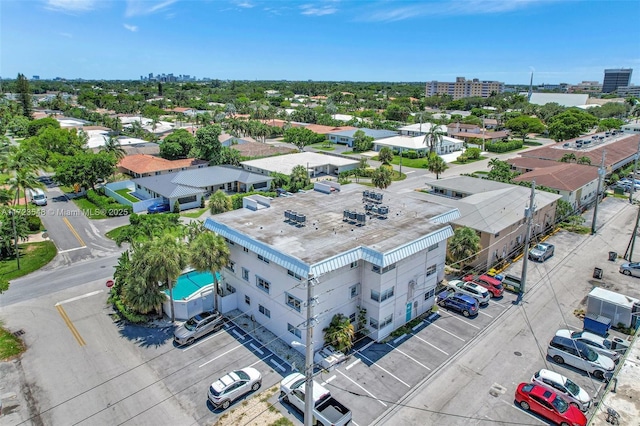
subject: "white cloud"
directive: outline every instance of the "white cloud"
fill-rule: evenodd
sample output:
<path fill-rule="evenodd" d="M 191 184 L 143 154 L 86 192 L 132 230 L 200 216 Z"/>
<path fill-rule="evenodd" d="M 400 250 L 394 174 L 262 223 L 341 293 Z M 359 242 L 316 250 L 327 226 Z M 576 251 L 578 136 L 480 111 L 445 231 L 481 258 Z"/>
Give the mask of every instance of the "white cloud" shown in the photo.
<path fill-rule="evenodd" d="M 252 8 L 256 6 L 248 0 L 237 0 L 233 2 L 235 3 L 235 5 L 241 8 Z"/>
<path fill-rule="evenodd" d="M 138 31 L 138 27 L 134 25 L 124 24 L 123 23 L 124 28 L 132 32 L 134 32 Z"/>
<path fill-rule="evenodd" d="M 397 21 L 425 16 L 449 16 L 495 14 L 514 11 L 538 4 L 547 4 L 560 0 L 449 0 L 444 2 L 430 3 L 420 3 L 408 6 L 378 10 L 362 18 L 367 21 L 373 21 L 388 22 Z"/>
<path fill-rule="evenodd" d="M 71 33 L 63 32 L 59 33 L 60 36 L 68 38 L 72 38 L 73 37 Z"/>
<path fill-rule="evenodd" d="M 96 0 L 45 0 L 45 7 L 50 10 L 66 12 L 84 12 L 92 10 L 96 8 L 98 3 Z"/>
<path fill-rule="evenodd" d="M 337 8 L 329 5 L 319 6 L 315 6 L 311 4 L 308 4 L 300 6 L 301 14 L 309 16 L 321 16 L 330 15 L 335 13 L 339 10 Z"/>
<path fill-rule="evenodd" d="M 165 9 L 177 1 L 178 0 L 127 0 L 127 5 L 125 13 L 125 17 L 129 17 L 152 14 L 159 12 Z"/>

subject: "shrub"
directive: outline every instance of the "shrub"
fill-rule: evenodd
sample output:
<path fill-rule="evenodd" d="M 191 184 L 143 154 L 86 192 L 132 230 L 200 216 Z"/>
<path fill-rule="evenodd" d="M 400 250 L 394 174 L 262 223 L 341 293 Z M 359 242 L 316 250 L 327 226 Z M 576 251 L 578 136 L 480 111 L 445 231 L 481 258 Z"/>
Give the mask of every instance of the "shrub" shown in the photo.
<path fill-rule="evenodd" d="M 406 152 L 405 156 L 410 159 L 417 159 L 418 157 L 418 153 L 414 150 L 410 150 Z"/>
<path fill-rule="evenodd" d="M 472 160 L 476 160 L 480 158 L 481 153 L 481 149 L 480 148 L 472 147 L 473 148 L 468 148 L 465 152 L 465 154 L 468 158 Z"/>
<path fill-rule="evenodd" d="M 204 208 L 205 206 L 205 199 L 203 195 L 200 200 L 200 208 Z"/>
<path fill-rule="evenodd" d="M 116 310 L 128 321 L 132 323 L 142 323 L 147 322 L 148 319 L 146 315 L 138 314 L 130 311 L 122 301 L 118 298 L 114 298 L 113 300 Z"/>
<path fill-rule="evenodd" d="M 42 223 L 40 217 L 33 215 L 28 215 L 26 216 L 27 220 L 27 226 L 30 232 L 32 232 L 39 231 L 42 227 Z"/>
<path fill-rule="evenodd" d="M 86 198 L 91 202 L 104 211 L 106 216 L 112 217 L 128 215 L 132 213 L 132 206 L 124 205 L 117 202 L 111 198 L 101 194 L 102 190 L 102 189 L 96 191 L 92 190 L 88 190 L 86 194 Z"/>
<path fill-rule="evenodd" d="M 501 153 L 523 148 L 523 144 L 522 140 L 511 140 L 513 141 L 501 142 L 497 142 L 486 145 L 486 150 L 490 152 Z"/>
<path fill-rule="evenodd" d="M 458 156 L 456 160 L 461 163 L 466 163 L 469 159 L 467 155 L 465 154 L 461 154 L 463 155 Z"/>
<path fill-rule="evenodd" d="M 173 206 L 173 208 L 172 212 L 176 214 L 179 214 L 180 212 L 180 205 L 178 201 L 176 201 Z"/>

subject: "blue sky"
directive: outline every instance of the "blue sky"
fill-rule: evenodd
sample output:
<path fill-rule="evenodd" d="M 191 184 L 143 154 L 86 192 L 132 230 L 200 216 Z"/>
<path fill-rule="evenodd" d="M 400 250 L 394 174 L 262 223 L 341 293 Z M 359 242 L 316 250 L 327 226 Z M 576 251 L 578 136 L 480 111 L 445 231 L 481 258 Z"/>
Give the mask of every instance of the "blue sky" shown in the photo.
<path fill-rule="evenodd" d="M 28 76 L 98 79 L 136 79 L 151 72 L 181 74 L 223 79 L 391 81 L 452 81 L 458 76 L 515 83 L 528 83 L 530 72 L 534 70 L 534 83 L 577 83 L 584 80 L 602 81 L 605 68 L 634 68 L 632 83 L 640 85 L 640 27 L 632 23 L 640 16 L 640 0 L 581 1 L 577 0 L 444 0 L 440 1 L 348 0 L 303 1 L 211 0 L 0 0 L 0 76 L 13 79 L 20 72 Z"/>

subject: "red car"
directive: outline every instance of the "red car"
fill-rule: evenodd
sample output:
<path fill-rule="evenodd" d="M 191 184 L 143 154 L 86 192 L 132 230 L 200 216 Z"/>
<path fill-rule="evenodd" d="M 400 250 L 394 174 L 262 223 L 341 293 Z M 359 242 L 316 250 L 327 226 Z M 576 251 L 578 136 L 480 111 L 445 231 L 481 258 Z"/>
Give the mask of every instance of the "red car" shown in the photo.
<path fill-rule="evenodd" d="M 567 402 L 554 392 L 546 388 L 530 383 L 520 383 L 515 394 L 515 400 L 524 410 L 531 411 L 557 424 L 564 426 L 585 426 L 587 423 L 587 419 L 580 409 L 573 405 Z"/>
<path fill-rule="evenodd" d="M 492 297 L 502 297 L 504 290 L 504 288 L 501 282 L 495 278 L 492 277 L 485 274 L 479 276 L 470 274 L 463 277 L 463 281 L 473 282 L 487 289 Z"/>

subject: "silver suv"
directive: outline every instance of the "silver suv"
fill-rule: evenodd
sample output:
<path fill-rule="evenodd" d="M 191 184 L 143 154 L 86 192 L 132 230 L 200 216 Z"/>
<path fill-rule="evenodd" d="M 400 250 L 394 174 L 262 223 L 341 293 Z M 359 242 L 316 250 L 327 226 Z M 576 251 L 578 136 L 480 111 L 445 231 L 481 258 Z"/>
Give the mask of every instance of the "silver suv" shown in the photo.
<path fill-rule="evenodd" d="M 582 342 L 555 335 L 549 344 L 547 351 L 548 356 L 552 358 L 556 363 L 561 364 L 565 363 L 569 365 L 593 375 L 596 378 L 600 380 L 610 380 L 615 369 L 615 363 L 609 358 L 600 355 L 588 346 Z"/>
<path fill-rule="evenodd" d="M 191 318 L 183 324 L 176 328 L 174 332 L 174 341 L 179 345 L 192 344 L 196 339 L 205 335 L 211 332 L 220 330 L 224 325 L 224 320 L 218 311 L 205 311 Z"/>
<path fill-rule="evenodd" d="M 612 345 L 610 340 L 601 337 L 595 334 L 584 331 L 578 331 L 572 332 L 571 330 L 561 329 L 556 332 L 556 335 L 572 339 L 583 343 L 587 345 L 596 352 L 611 359 L 616 363 L 619 362 L 621 354 L 616 351 L 611 349 Z"/>
<path fill-rule="evenodd" d="M 587 412 L 591 405 L 591 398 L 587 392 L 576 384 L 564 376 L 551 370 L 541 369 L 533 375 L 531 381 L 544 387 L 552 390 L 559 394 L 570 403 L 576 406 L 581 410 Z"/>
<path fill-rule="evenodd" d="M 452 280 L 447 283 L 447 287 L 452 290 L 456 292 L 462 293 L 470 296 L 476 299 L 480 305 L 488 305 L 489 301 L 491 297 L 487 289 L 473 282 L 467 282 L 459 280 Z"/>

